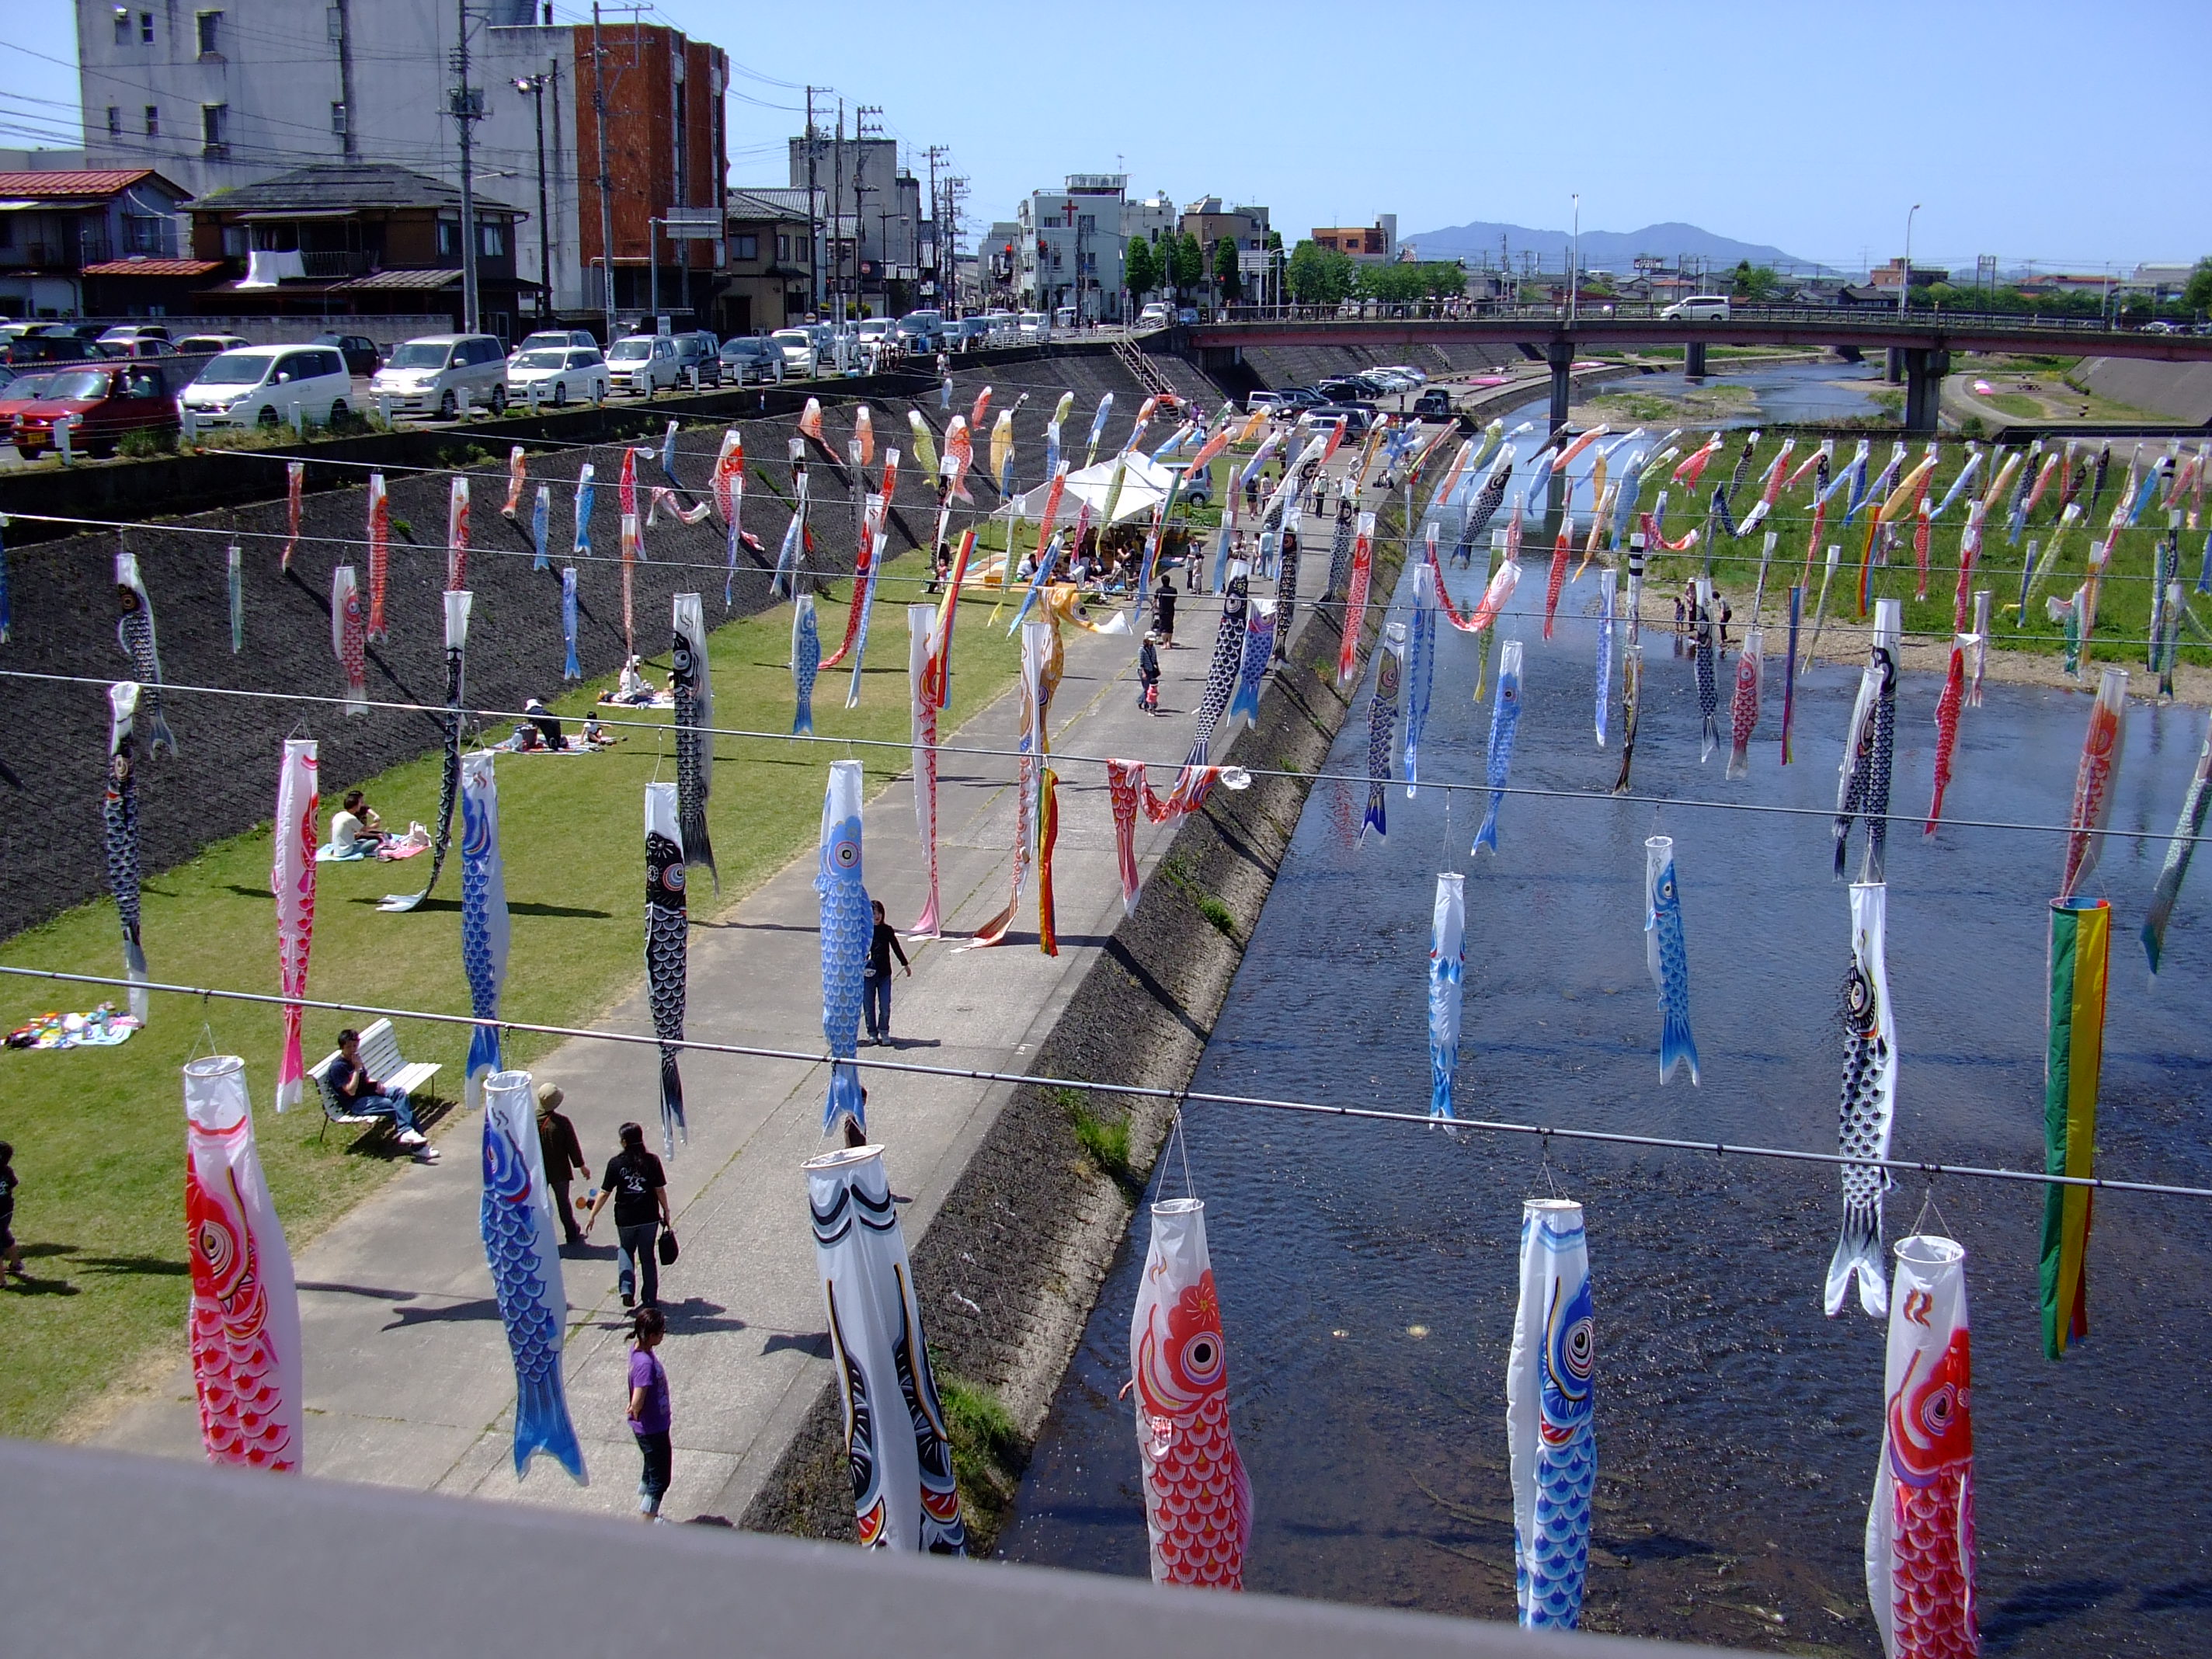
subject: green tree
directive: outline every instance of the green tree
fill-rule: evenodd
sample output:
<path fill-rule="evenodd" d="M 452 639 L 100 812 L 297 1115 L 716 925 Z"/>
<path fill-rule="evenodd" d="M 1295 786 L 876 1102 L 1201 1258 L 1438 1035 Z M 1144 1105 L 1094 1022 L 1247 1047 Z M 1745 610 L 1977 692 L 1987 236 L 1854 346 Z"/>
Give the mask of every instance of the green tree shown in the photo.
<path fill-rule="evenodd" d="M 1159 261 L 1151 243 L 1141 235 L 1129 239 L 1125 257 L 1125 283 L 1130 293 L 1140 299 L 1160 285 Z"/>
<path fill-rule="evenodd" d="M 2182 303 L 2191 313 L 2212 312 L 2212 256 L 2198 260 L 2183 294 Z"/>
<path fill-rule="evenodd" d="M 1782 278 L 1770 265 L 1753 266 L 1747 259 L 1740 262 L 1733 274 L 1731 290 L 1733 297 L 1763 302 L 1772 298 L 1781 290 Z"/>
<path fill-rule="evenodd" d="M 1293 301 L 1301 305 L 1334 305 L 1352 295 L 1357 278 L 1357 267 L 1350 257 L 1334 248 L 1324 248 L 1309 239 L 1297 243 L 1289 257 L 1286 275 Z"/>
<path fill-rule="evenodd" d="M 1240 274 L 1237 246 L 1232 239 L 1224 237 L 1217 240 L 1212 252 L 1212 271 L 1220 295 L 1224 301 L 1234 301 L 1240 295 Z"/>
<path fill-rule="evenodd" d="M 1204 281 L 1206 269 L 1203 252 L 1194 233 L 1185 232 L 1173 244 L 1170 262 L 1170 270 L 1173 283 L 1179 295 L 1187 295 Z"/>

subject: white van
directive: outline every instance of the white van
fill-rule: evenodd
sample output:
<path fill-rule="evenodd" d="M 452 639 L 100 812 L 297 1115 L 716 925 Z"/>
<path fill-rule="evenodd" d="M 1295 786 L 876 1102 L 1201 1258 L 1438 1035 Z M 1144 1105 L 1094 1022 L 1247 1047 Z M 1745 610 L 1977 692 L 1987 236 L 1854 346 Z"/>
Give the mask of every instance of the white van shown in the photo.
<path fill-rule="evenodd" d="M 417 337 L 397 346 L 371 381 L 371 394 L 398 412 L 434 414 L 443 418 L 453 418 L 464 395 L 471 407 L 488 407 L 503 413 L 508 398 L 506 353 L 499 339 L 489 335 L 447 334 Z"/>
<path fill-rule="evenodd" d="M 1051 327 L 1047 319 L 1042 313 L 1019 313 L 1017 325 L 1018 342 L 1024 344 L 1040 344 L 1048 342 L 1051 337 Z"/>
<path fill-rule="evenodd" d="M 683 377 L 676 343 L 672 336 L 638 333 L 617 341 L 606 354 L 611 391 L 649 397 L 664 389 L 673 389 Z"/>
<path fill-rule="evenodd" d="M 802 378 L 812 377 L 817 370 L 817 336 L 809 328 L 792 327 L 774 331 L 769 337 L 769 343 L 782 354 L 784 374 Z"/>
<path fill-rule="evenodd" d="M 1726 295 L 1692 295 L 1665 308 L 1661 313 L 1662 320 L 1728 321 L 1730 315 L 1730 301 Z"/>
<path fill-rule="evenodd" d="M 325 427 L 347 414 L 353 385 L 341 353 L 335 347 L 262 345 L 227 350 L 211 359 L 178 397 L 179 416 L 200 428 L 291 426 L 302 414 L 308 422 Z"/>

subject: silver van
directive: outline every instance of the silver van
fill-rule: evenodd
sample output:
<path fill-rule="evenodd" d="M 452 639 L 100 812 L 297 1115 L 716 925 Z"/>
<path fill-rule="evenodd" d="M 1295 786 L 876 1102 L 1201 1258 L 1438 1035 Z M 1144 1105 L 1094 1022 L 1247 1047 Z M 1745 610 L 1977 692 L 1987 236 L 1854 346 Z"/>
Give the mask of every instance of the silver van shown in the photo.
<path fill-rule="evenodd" d="M 371 380 L 370 395 L 398 412 L 434 414 L 442 418 L 453 418 L 464 399 L 471 407 L 489 406 L 496 413 L 504 411 L 508 399 L 506 352 L 498 338 L 489 335 L 445 334 L 422 337 L 398 344 Z"/>

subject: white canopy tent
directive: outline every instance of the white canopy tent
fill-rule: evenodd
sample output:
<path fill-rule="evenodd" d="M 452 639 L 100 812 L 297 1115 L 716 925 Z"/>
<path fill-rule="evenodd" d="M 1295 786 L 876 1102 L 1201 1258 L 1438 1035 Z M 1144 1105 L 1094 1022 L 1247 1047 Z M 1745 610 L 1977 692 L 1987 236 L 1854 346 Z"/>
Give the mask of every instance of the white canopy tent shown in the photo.
<path fill-rule="evenodd" d="M 1155 463 L 1138 452 L 1128 454 L 1121 488 L 1115 506 L 1115 522 L 1149 514 L 1167 494 L 1173 476 L 1169 467 Z M 1094 520 L 1103 515 L 1116 462 L 1110 459 L 1068 473 L 1060 511 L 1060 520 L 1071 523 L 1085 502 L 1092 507 Z M 1048 482 L 1032 489 L 1021 498 L 1019 511 L 1027 521 L 1035 524 L 1042 514 L 1051 488 Z"/>

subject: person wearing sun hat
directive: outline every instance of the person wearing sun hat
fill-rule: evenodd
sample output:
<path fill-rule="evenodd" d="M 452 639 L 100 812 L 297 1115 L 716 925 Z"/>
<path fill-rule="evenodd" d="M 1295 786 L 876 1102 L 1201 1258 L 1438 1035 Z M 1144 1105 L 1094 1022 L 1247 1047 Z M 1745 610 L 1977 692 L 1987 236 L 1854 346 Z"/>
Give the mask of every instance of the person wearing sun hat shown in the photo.
<path fill-rule="evenodd" d="M 545 1176 L 568 1245 L 580 1243 L 583 1236 L 571 1210 L 568 1186 L 574 1173 L 590 1174 L 574 1126 L 559 1109 L 565 1097 L 559 1085 L 548 1083 L 538 1086 L 537 1121 Z"/>

